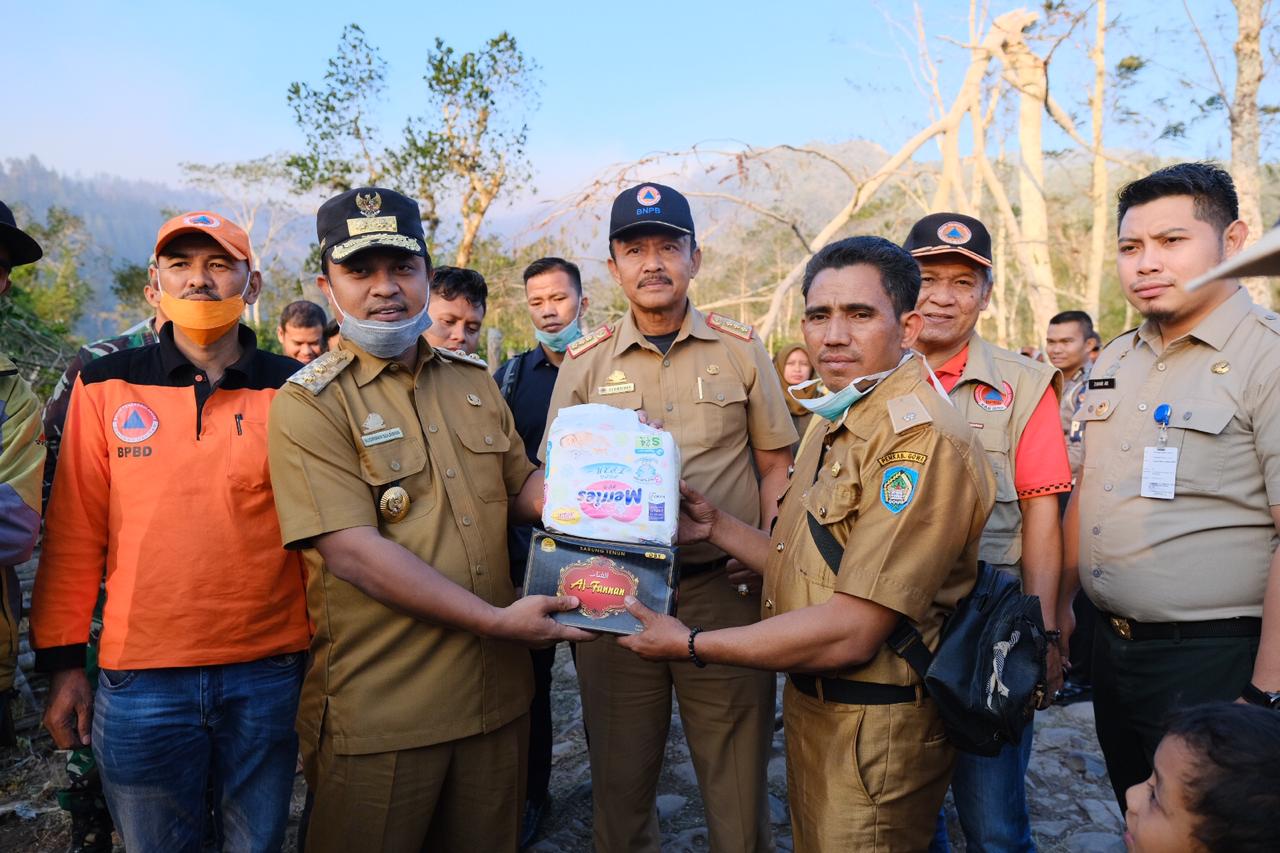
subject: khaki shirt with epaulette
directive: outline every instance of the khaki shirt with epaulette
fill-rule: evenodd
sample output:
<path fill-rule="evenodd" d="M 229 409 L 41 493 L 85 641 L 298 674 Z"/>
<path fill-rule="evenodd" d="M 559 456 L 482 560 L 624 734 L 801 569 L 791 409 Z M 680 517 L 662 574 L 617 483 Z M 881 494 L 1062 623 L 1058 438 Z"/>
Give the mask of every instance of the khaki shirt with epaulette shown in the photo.
<path fill-rule="evenodd" d="M 968 356 L 962 376 L 951 390 L 950 397 L 978 437 L 996 477 L 996 502 L 981 539 L 979 558 L 993 565 L 1011 567 L 1020 565 L 1022 554 L 1022 515 L 1015 482 L 1015 460 L 1019 440 L 1034 411 L 1051 384 L 1059 394 L 1062 386 L 1061 374 L 1055 368 L 993 345 L 974 333 L 968 342 Z M 993 389 L 999 399 L 979 401 L 984 389 Z"/>
<path fill-rule="evenodd" d="M 1277 534 L 1270 508 L 1280 502 L 1280 314 L 1255 305 L 1242 287 L 1185 336 L 1164 345 L 1158 328 L 1149 322 L 1109 343 L 1095 364 L 1078 418 L 1084 423 L 1084 462 L 1079 492 L 1079 568 L 1083 588 L 1101 610 L 1141 621 L 1194 621 L 1260 616 Z M 1141 497 L 1144 449 L 1158 446 L 1159 432 L 1153 413 L 1163 403 L 1172 407 L 1166 447 L 1178 449 L 1174 499 Z"/>
<path fill-rule="evenodd" d="M 364 754 L 421 747 L 495 730 L 526 713 L 533 693 L 529 654 L 521 647 L 422 621 L 387 607 L 331 573 L 312 543 L 321 534 L 362 526 L 372 527 L 459 585 L 497 607 L 514 601 L 506 547 L 508 501 L 533 472 L 509 411 L 482 360 L 437 350 L 420 341 L 415 369 L 372 356 L 344 340 L 340 350 L 327 353 L 301 370 L 276 394 L 269 420 L 269 453 L 275 499 L 286 546 L 305 550 L 309 615 L 314 624 L 313 659 L 303 686 L 298 721 L 305 752 L 324 732 L 337 754 Z M 408 494 L 408 510 L 386 497 L 397 486 Z"/>
<path fill-rule="evenodd" d="M 1085 364 L 1070 377 L 1064 379 L 1059 402 L 1059 413 L 1073 481 L 1078 478 L 1083 459 L 1083 447 L 1080 439 L 1081 427 L 1075 416 L 1085 393 L 1092 363 L 1086 360 Z"/>
<path fill-rule="evenodd" d="M 643 409 L 673 435 L 680 450 L 682 478 L 728 513 L 754 526 L 760 523 L 759 489 L 751 449 L 772 450 L 789 447 L 797 438 L 772 361 L 750 326 L 728 318 L 703 314 L 690 306 L 675 340 L 666 356 L 639 331 L 629 310 L 617 324 L 603 326 L 573 344 L 560 368 L 549 409 L 548 430 L 560 408 L 585 403 L 599 403 L 627 409 Z M 724 554 L 709 545 L 681 548 L 681 560 L 689 565 L 717 559 Z"/>
<path fill-rule="evenodd" d="M 995 481 L 983 447 L 962 416 L 921 377 L 922 365 L 914 359 L 896 369 L 834 424 L 823 419 L 809 430 L 781 504 L 764 576 L 762 611 L 765 618 L 825 603 L 837 591 L 871 601 L 909 617 L 931 650 L 936 648 L 942 624 L 976 580 L 979 539 L 995 498 Z M 832 675 L 847 679 L 897 685 L 916 685 L 920 679 L 905 661 L 885 646 L 867 663 Z M 845 546 L 838 574 L 831 571 L 814 542 L 809 526 L 810 515 Z"/>

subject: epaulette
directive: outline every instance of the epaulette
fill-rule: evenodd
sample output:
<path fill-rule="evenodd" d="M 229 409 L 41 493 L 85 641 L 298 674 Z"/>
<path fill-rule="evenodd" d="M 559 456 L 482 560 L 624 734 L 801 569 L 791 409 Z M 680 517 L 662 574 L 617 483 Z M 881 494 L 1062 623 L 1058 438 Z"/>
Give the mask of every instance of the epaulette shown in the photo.
<path fill-rule="evenodd" d="M 608 339 L 615 333 L 615 327 L 606 323 L 569 345 L 567 352 L 571 358 L 576 358 Z"/>
<path fill-rule="evenodd" d="M 1100 348 L 1100 352 L 1104 350 L 1117 341 L 1128 336 L 1132 335 L 1137 332 L 1140 327 L 1133 327 L 1118 334 L 1108 341 Z"/>
<path fill-rule="evenodd" d="M 752 340 L 754 332 L 753 326 L 723 315 L 713 312 L 706 315 L 706 322 L 708 326 L 722 332 L 746 341 Z"/>
<path fill-rule="evenodd" d="M 454 350 L 438 347 L 433 347 L 436 354 L 443 357 L 448 360 L 456 361 L 478 367 L 487 368 L 487 362 L 477 355 L 467 353 L 459 349 Z"/>
<path fill-rule="evenodd" d="M 351 363 L 354 354 L 347 350 L 335 350 L 324 353 L 289 377 L 288 381 L 305 388 L 314 394 L 318 394 Z"/>
<path fill-rule="evenodd" d="M 911 428 L 932 422 L 933 418 L 915 393 L 910 393 L 890 400 L 887 404 L 892 424 L 895 434 L 899 434 Z"/>
<path fill-rule="evenodd" d="M 1253 314 L 1261 324 L 1275 333 L 1280 334 L 1280 314 L 1272 310 L 1266 309 L 1256 305 Z"/>

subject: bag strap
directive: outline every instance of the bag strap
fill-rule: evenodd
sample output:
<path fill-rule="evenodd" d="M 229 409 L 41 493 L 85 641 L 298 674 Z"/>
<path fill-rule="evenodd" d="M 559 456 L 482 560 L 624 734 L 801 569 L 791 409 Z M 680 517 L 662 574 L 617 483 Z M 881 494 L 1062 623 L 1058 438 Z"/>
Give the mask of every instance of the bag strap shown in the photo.
<path fill-rule="evenodd" d="M 508 371 L 504 374 L 500 388 L 500 392 L 509 407 L 512 403 L 512 398 L 514 394 L 521 365 L 524 358 L 528 351 L 517 354 L 508 362 Z"/>
<path fill-rule="evenodd" d="M 909 664 L 923 682 L 933 657 L 925 644 L 921 635 L 905 616 L 901 617 L 886 641 L 887 646 Z M 830 530 L 806 510 L 806 516 L 810 534 L 819 552 L 833 573 L 838 576 L 840 564 L 844 549 Z"/>

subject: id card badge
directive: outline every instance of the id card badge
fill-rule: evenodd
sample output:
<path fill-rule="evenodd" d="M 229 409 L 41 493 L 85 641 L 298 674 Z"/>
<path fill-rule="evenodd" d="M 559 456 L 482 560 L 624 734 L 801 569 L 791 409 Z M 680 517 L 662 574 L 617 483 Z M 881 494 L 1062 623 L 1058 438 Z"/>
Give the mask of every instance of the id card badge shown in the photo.
<path fill-rule="evenodd" d="M 1175 498 L 1175 485 L 1178 454 L 1178 447 L 1145 447 L 1140 496 L 1144 497 L 1169 500 Z"/>

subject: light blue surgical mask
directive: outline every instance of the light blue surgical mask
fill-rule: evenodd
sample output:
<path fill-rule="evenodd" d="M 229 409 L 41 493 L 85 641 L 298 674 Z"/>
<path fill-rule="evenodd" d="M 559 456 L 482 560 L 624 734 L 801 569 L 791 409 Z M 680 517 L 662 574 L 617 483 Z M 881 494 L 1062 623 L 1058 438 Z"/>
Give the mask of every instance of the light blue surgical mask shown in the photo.
<path fill-rule="evenodd" d="M 410 346 L 433 324 L 428 312 L 430 293 L 428 289 L 427 298 L 419 315 L 403 321 L 391 322 L 356 319 L 340 305 L 334 296 L 334 303 L 343 316 L 340 322 L 339 330 L 342 338 L 349 341 L 374 356 L 385 359 L 396 358 Z"/>
<path fill-rule="evenodd" d="M 568 346 L 582 336 L 579 323 L 581 310 L 581 299 L 579 299 L 578 311 L 572 321 L 556 332 L 547 332 L 535 328 L 535 339 L 554 352 L 561 353 L 567 350 Z"/>
<path fill-rule="evenodd" d="M 794 392 L 804 390 L 817 384 L 821 379 L 814 379 L 789 387 L 788 391 L 793 400 L 807 410 L 832 422 L 838 422 L 852 406 L 872 391 L 878 383 L 911 358 L 914 352 L 909 351 L 904 353 L 898 364 L 888 370 L 854 379 L 840 391 L 811 399 L 797 398 Z M 867 382 L 873 383 L 861 391 L 858 386 Z"/>

